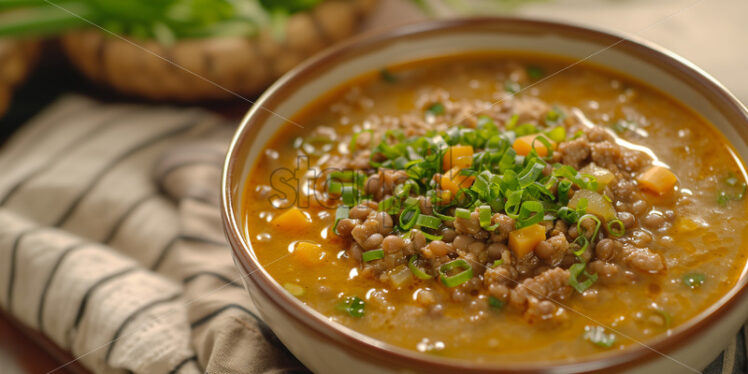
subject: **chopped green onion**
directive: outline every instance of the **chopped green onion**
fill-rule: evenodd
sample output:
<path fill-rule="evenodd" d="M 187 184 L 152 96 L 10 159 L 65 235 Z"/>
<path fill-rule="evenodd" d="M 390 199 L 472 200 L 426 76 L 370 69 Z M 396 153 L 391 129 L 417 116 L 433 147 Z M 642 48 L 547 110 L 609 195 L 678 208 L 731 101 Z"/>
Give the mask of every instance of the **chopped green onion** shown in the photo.
<path fill-rule="evenodd" d="M 399 217 L 399 225 L 401 229 L 405 231 L 409 230 L 415 226 L 417 220 L 420 213 L 420 209 L 417 203 L 413 205 L 408 205 L 401 213 Z"/>
<path fill-rule="evenodd" d="M 304 295 L 305 291 L 305 289 L 299 285 L 294 283 L 284 283 L 283 286 L 290 294 L 296 297 L 299 297 Z"/>
<path fill-rule="evenodd" d="M 530 123 L 525 123 L 516 127 L 514 131 L 515 132 L 517 136 L 523 136 L 537 133 L 538 132 L 537 128 L 534 124 Z"/>
<path fill-rule="evenodd" d="M 489 306 L 493 309 L 498 310 L 502 309 L 505 305 L 505 302 L 493 296 L 489 296 L 488 298 L 488 302 Z"/>
<path fill-rule="evenodd" d="M 463 259 L 457 259 L 442 265 L 439 269 L 440 277 L 441 282 L 446 286 L 452 288 L 460 285 L 470 280 L 473 276 L 472 267 Z M 462 269 L 463 271 L 450 276 L 448 273 L 456 269 Z"/>
<path fill-rule="evenodd" d="M 504 87 L 505 91 L 513 95 L 518 93 L 521 89 L 521 88 L 520 84 L 514 81 L 508 80 L 504 82 Z"/>
<path fill-rule="evenodd" d="M 456 208 L 455 211 L 455 215 L 457 218 L 466 219 L 471 219 L 471 213 L 469 210 L 462 208 Z"/>
<path fill-rule="evenodd" d="M 357 296 L 352 297 L 348 297 L 342 302 L 336 306 L 336 309 L 342 312 L 346 313 L 355 318 L 360 318 L 364 316 L 365 312 L 365 302 Z"/>
<path fill-rule="evenodd" d="M 422 235 L 428 240 L 430 241 L 441 240 L 443 237 L 443 235 L 436 235 L 430 234 L 424 231 L 421 231 Z"/>
<path fill-rule="evenodd" d="M 504 260 L 502 259 L 497 259 L 492 263 L 491 268 L 495 268 L 503 264 L 504 262 Z"/>
<path fill-rule="evenodd" d="M 429 215 L 420 214 L 417 218 L 416 223 L 416 225 L 433 229 L 437 229 L 439 228 L 441 224 L 441 220 L 439 218 Z"/>
<path fill-rule="evenodd" d="M 559 143 L 564 141 L 566 137 L 566 131 L 564 127 L 562 126 L 558 126 L 554 128 L 545 133 L 549 138 L 555 142 Z"/>
<path fill-rule="evenodd" d="M 412 256 L 411 256 L 408 262 L 408 266 L 411 271 L 416 278 L 423 280 L 427 280 L 432 278 L 432 275 L 428 274 L 421 269 L 416 265 L 416 262 L 419 256 L 417 254 Z"/>
<path fill-rule="evenodd" d="M 545 74 L 542 68 L 538 66 L 532 65 L 528 66 L 527 66 L 526 70 L 527 74 L 530 79 L 535 80 L 542 78 Z"/>
<path fill-rule="evenodd" d="M 349 218 L 349 214 L 350 208 L 344 205 L 340 205 L 336 210 L 335 217 L 335 219 L 333 227 L 333 232 L 338 235 L 337 228 L 337 227 L 339 223 L 342 219 L 346 219 Z"/>
<path fill-rule="evenodd" d="M 357 204 L 358 196 L 358 190 L 354 186 L 350 185 L 343 185 L 341 193 L 342 197 L 343 204 L 347 206 L 353 206 Z"/>
<path fill-rule="evenodd" d="M 586 270 L 586 263 L 575 263 L 569 268 L 570 276 L 568 283 L 575 289 L 580 293 L 582 293 L 592 286 L 596 282 L 598 277 L 596 273 L 594 274 L 589 274 Z M 588 279 L 581 281 L 578 279 L 582 274 Z"/>
<path fill-rule="evenodd" d="M 342 190 L 343 184 L 337 181 L 331 180 L 328 183 L 328 192 L 329 194 L 334 196 L 338 196 L 341 194 Z"/>
<path fill-rule="evenodd" d="M 534 138 L 531 143 L 531 147 L 534 152 L 535 150 L 535 142 L 537 141 L 541 143 L 545 146 L 547 153 L 548 154 L 544 158 L 549 159 L 552 157 L 553 153 L 553 148 L 549 141 L 544 135 L 541 135 Z"/>
<path fill-rule="evenodd" d="M 368 262 L 384 258 L 384 253 L 383 249 L 376 249 L 372 250 L 366 251 L 362 253 L 362 261 L 364 262 Z"/>
<path fill-rule="evenodd" d="M 702 273 L 690 273 L 685 275 L 684 275 L 682 279 L 684 284 L 688 287 L 692 289 L 699 288 L 705 283 L 706 279 L 706 275 Z"/>
<path fill-rule="evenodd" d="M 513 114 L 515 115 L 512 115 L 505 125 L 505 129 L 508 131 L 510 131 L 514 129 L 518 122 L 519 117 L 518 114 Z"/>
<path fill-rule="evenodd" d="M 619 219 L 615 219 L 611 220 L 606 223 L 608 231 L 609 234 L 614 237 L 620 237 L 624 235 L 625 233 L 625 228 L 623 222 Z"/>
<path fill-rule="evenodd" d="M 580 247 L 578 250 L 574 250 L 573 253 L 576 257 L 577 256 L 581 261 L 582 257 L 580 257 L 584 254 L 589 246 L 589 240 L 583 235 L 579 235 L 571 244 L 575 244 Z"/>
<path fill-rule="evenodd" d="M 578 218 L 578 216 L 577 211 L 572 209 L 565 206 L 560 208 L 557 210 L 556 215 L 564 221 L 570 224 L 573 224 L 577 222 Z"/>
<path fill-rule="evenodd" d="M 454 221 L 456 217 L 444 215 L 434 211 L 433 214 L 441 220 L 444 221 Z"/>
<path fill-rule="evenodd" d="M 398 78 L 391 72 L 386 68 L 384 68 L 380 70 L 380 77 L 384 82 L 391 83 L 396 83 L 398 82 Z"/>
<path fill-rule="evenodd" d="M 586 326 L 585 328 L 584 339 L 597 346 L 604 348 L 608 348 L 612 347 L 615 343 L 616 339 L 616 335 L 611 333 L 609 335 L 604 328 L 600 326 Z"/>
<path fill-rule="evenodd" d="M 559 182 L 557 187 L 558 201 L 560 204 L 564 205 L 568 204 L 569 200 L 569 192 L 573 183 L 568 180 L 563 180 Z"/>
<path fill-rule="evenodd" d="M 727 191 L 720 191 L 717 201 L 722 206 L 726 206 L 729 201 L 737 201 L 743 199 L 748 189 L 748 185 L 744 182 L 741 183 L 739 178 L 732 172 L 730 172 L 724 182 L 730 189 L 734 191 L 737 189 L 739 190 L 729 195 Z"/>
<path fill-rule="evenodd" d="M 545 165 L 538 163 L 533 163 L 524 169 L 518 176 L 519 183 L 520 187 L 524 188 L 528 186 L 537 180 L 541 176 L 544 169 Z"/>
<path fill-rule="evenodd" d="M 490 206 L 488 205 L 481 205 L 479 208 L 479 222 L 481 227 L 485 229 L 487 229 L 491 226 L 492 210 Z M 496 228 L 492 228 L 492 229 L 488 231 L 492 231 Z"/>
<path fill-rule="evenodd" d="M 445 112 L 445 108 L 443 104 L 439 102 L 437 102 L 432 104 L 425 110 L 429 113 L 436 116 L 437 115 L 443 115 Z"/>
<path fill-rule="evenodd" d="M 536 201 L 525 201 L 521 206 L 520 212 L 518 218 L 516 222 L 516 228 L 518 229 L 532 225 L 538 223 L 542 221 L 544 217 L 544 210 L 543 206 L 540 202 Z"/>
<path fill-rule="evenodd" d="M 665 310 L 661 308 L 657 307 L 652 309 L 652 312 L 662 317 L 665 329 L 669 329 L 671 327 L 672 321 L 672 317 L 670 313 Z"/>
<path fill-rule="evenodd" d="M 588 219 L 595 221 L 595 227 L 592 233 L 587 238 L 592 241 L 597 237 L 601 224 L 601 220 L 592 214 L 585 214 L 578 219 L 577 226 L 577 230 L 580 236 L 587 236 L 582 227 L 582 222 Z"/>
<path fill-rule="evenodd" d="M 522 189 L 518 191 L 510 191 L 507 197 L 507 201 L 505 205 L 505 214 L 512 218 L 516 220 L 519 216 L 521 203 L 523 193 Z"/>

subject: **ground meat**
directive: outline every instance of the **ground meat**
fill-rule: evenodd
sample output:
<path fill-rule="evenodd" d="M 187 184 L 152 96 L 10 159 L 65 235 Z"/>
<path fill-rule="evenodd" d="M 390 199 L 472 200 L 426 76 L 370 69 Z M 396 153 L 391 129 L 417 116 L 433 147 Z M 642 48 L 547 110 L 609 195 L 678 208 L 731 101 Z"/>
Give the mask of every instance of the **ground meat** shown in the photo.
<path fill-rule="evenodd" d="M 497 213 L 492 216 L 491 223 L 492 221 L 492 225 L 498 224 L 498 226 L 491 235 L 491 242 L 502 242 L 507 240 L 510 232 L 515 229 L 515 220 L 505 214 Z"/>
<path fill-rule="evenodd" d="M 534 122 L 536 123 L 545 117 L 550 108 L 544 101 L 530 96 L 523 96 L 514 100 L 514 112 L 518 117 L 518 123 Z"/>
<path fill-rule="evenodd" d="M 568 250 L 569 244 L 564 234 L 559 232 L 558 234 L 547 239 L 539 243 L 535 249 L 535 254 L 549 266 L 557 266 L 563 259 Z"/>
<path fill-rule="evenodd" d="M 539 300 L 547 299 L 562 300 L 566 298 L 571 294 L 572 288 L 568 285 L 569 273 L 566 269 L 554 268 L 534 277 L 525 279 L 516 287 L 510 291 L 509 300 L 509 304 L 514 308 L 524 312 L 527 308 L 528 297 L 533 297 Z"/>
<path fill-rule="evenodd" d="M 588 141 L 585 137 L 580 137 L 580 138 L 566 142 L 560 143 L 558 150 L 561 156 L 562 163 L 571 166 L 578 169 L 582 163 L 590 156 L 590 145 Z"/>
<path fill-rule="evenodd" d="M 608 141 L 610 142 L 614 140 L 614 136 L 609 132 L 605 129 L 601 127 L 596 126 L 590 128 L 585 131 L 585 135 L 586 135 L 590 142 L 596 143 L 601 142 Z"/>
<path fill-rule="evenodd" d="M 621 151 L 621 147 L 616 144 L 609 141 L 600 142 L 591 144 L 590 148 L 590 152 L 592 160 L 597 165 L 612 171 L 618 170 L 618 164 L 622 162 L 623 155 Z"/>

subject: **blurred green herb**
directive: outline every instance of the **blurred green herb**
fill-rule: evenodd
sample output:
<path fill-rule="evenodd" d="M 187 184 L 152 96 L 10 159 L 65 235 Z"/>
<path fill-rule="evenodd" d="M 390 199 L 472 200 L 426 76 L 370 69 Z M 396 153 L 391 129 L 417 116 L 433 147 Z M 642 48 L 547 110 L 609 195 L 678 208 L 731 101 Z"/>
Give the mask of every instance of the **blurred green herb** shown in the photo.
<path fill-rule="evenodd" d="M 256 34 L 260 27 L 267 26 L 274 30 L 284 29 L 277 24 L 283 24 L 288 15 L 314 7 L 323 0 L 119 0 L 13 0 L 1 0 L 0 5 L 0 37 L 47 36 L 60 34 L 71 30 L 91 27 L 97 25 L 111 32 L 141 39 L 153 38 L 167 44 L 179 39 L 230 36 L 251 36 Z"/>

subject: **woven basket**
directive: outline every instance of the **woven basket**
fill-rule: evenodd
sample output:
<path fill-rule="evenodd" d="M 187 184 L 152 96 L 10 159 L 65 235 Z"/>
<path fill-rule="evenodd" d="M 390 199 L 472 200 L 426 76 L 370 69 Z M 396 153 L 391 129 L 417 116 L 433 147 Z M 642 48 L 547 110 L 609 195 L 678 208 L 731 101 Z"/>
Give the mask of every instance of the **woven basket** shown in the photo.
<path fill-rule="evenodd" d="M 153 41 L 141 41 L 125 40 L 107 35 L 95 29 L 66 34 L 62 38 L 63 48 L 75 66 L 92 80 L 109 86 L 123 93 L 153 100 L 164 100 L 188 102 L 229 98 L 236 94 L 250 97 L 255 96 L 281 75 L 309 56 L 329 45 L 351 35 L 357 31 L 361 19 L 373 9 L 376 0 L 337 0 L 324 2 L 311 11 L 292 15 L 287 21 L 284 40 L 280 41 L 273 37 L 269 31 L 262 31 L 254 38 L 232 38 L 200 39 L 180 41 L 171 46 L 165 46 Z"/>
<path fill-rule="evenodd" d="M 39 42 L 27 40 L 22 41 L 1 39 L 0 42 L 0 118 L 5 113 L 11 101 L 13 90 L 24 80 L 35 65 L 39 53 Z"/>

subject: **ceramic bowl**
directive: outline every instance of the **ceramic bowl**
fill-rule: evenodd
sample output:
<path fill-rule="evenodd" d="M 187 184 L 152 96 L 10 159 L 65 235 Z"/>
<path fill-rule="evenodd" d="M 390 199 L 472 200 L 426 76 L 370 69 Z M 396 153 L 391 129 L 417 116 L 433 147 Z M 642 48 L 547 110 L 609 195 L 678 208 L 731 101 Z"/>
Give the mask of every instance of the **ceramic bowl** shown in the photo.
<path fill-rule="evenodd" d="M 263 269 L 252 249 L 253 244 L 245 235 L 243 217 L 239 210 L 243 195 L 253 187 L 246 185 L 247 176 L 267 141 L 291 117 L 319 96 L 359 76 L 388 66 L 431 57 L 482 51 L 512 51 L 560 56 L 577 61 L 589 62 L 632 77 L 658 88 L 698 112 L 723 132 L 743 159 L 748 158 L 748 111 L 720 84 L 707 74 L 681 57 L 648 42 L 572 25 L 536 20 L 509 18 L 481 18 L 438 21 L 412 25 L 377 34 L 360 37 L 326 51 L 288 73 L 263 94 L 243 120 L 231 144 L 225 164 L 222 185 L 222 211 L 226 230 L 239 271 L 244 275 L 246 288 L 266 322 L 294 355 L 316 373 L 524 373 L 528 372 L 547 373 L 628 371 L 640 373 L 668 373 L 702 369 L 717 356 L 748 316 L 748 300 L 745 296 L 748 277 L 744 272 L 736 286 L 703 313 L 661 336 L 627 349 L 577 361 L 552 364 L 541 362 L 506 364 L 490 364 L 446 359 L 396 347 L 363 335 L 330 320 L 290 295 Z"/>

